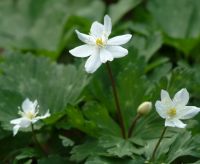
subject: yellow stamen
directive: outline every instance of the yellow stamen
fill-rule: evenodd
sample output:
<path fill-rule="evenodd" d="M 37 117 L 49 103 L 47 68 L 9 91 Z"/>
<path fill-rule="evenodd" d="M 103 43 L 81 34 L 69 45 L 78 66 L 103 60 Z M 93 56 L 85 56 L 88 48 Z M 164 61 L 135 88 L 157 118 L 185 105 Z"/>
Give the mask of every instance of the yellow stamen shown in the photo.
<path fill-rule="evenodd" d="M 97 38 L 96 41 L 96 45 L 101 46 L 105 45 L 104 44 L 103 40 L 101 39 L 103 38 Z"/>
<path fill-rule="evenodd" d="M 28 119 L 33 119 L 35 116 L 35 114 L 31 112 L 27 112 L 29 113 L 26 113 L 26 117 L 30 118 Z"/>
<path fill-rule="evenodd" d="M 175 108 L 170 108 L 172 109 L 169 109 L 167 113 L 170 117 L 174 117 L 176 114 L 177 113 Z"/>

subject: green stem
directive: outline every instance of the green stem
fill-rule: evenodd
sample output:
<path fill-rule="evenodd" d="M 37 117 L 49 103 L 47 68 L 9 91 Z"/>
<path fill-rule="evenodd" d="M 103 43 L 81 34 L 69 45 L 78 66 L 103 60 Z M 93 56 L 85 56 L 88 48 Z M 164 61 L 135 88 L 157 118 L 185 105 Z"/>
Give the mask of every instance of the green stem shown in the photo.
<path fill-rule="evenodd" d="M 108 62 L 107 61 L 106 66 L 108 72 L 112 87 L 113 93 L 114 98 L 116 107 L 117 113 L 118 116 L 121 129 L 122 137 L 125 138 L 126 138 L 126 136 L 124 122 L 120 106 L 119 101 L 118 95 L 117 92 L 115 83 L 112 72 L 111 68 Z"/>
<path fill-rule="evenodd" d="M 133 121 L 130 128 L 128 132 L 128 138 L 130 138 L 131 137 L 135 126 L 138 120 L 140 119 L 141 115 L 139 114 L 137 114 L 133 120 Z"/>
<path fill-rule="evenodd" d="M 33 136 L 33 139 L 36 145 L 41 151 L 41 153 L 42 151 L 44 155 L 47 156 L 47 152 L 45 150 L 39 142 L 36 136 L 34 126 L 31 122 L 31 128 Z"/>
<path fill-rule="evenodd" d="M 163 130 L 161 135 L 155 147 L 151 158 L 150 161 L 153 161 L 155 157 L 156 152 L 160 144 L 167 129 L 167 128 L 166 126 Z"/>

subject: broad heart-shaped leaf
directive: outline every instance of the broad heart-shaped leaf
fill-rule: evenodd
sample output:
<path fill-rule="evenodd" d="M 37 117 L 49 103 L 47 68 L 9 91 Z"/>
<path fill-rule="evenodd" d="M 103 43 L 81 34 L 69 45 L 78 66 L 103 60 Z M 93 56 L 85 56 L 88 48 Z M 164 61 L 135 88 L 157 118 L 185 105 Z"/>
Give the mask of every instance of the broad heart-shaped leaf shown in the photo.
<path fill-rule="evenodd" d="M 1 22 L 0 27 L 0 46 L 4 48 L 13 48 L 17 49 L 41 51 L 44 52 L 54 58 L 56 58 L 63 47 L 60 47 L 60 45 L 66 45 L 66 41 L 63 35 L 72 35 L 72 32 L 68 33 L 64 29 L 67 23 L 69 27 L 67 20 L 72 15 L 83 16 L 89 18 L 93 20 L 98 20 L 102 18 L 104 10 L 104 4 L 99 0 L 92 1 L 88 0 L 72 0 L 74 1 L 66 0 L 61 0 L 57 1 L 53 0 L 42 0 L 44 1 L 36 0 L 22 0 L 18 1 L 8 0 L 2 0 L 0 3 L 0 18 Z M 90 3 L 90 8 L 88 8 L 88 3 Z M 96 12 L 97 9 L 100 12 Z"/>
<path fill-rule="evenodd" d="M 0 108 L 0 118 L 4 123 L 8 125 L 11 118 L 16 118 L 18 111 L 18 106 L 21 106 L 22 101 L 27 97 L 33 100 L 37 99 L 40 106 L 40 113 L 43 114 L 49 109 L 51 114 L 54 118 L 52 121 L 49 117 L 48 122 L 52 122 L 56 121 L 53 115 L 57 116 L 57 120 L 60 116 L 63 116 L 58 113 L 62 113 L 66 107 L 67 104 L 76 104 L 80 99 L 80 95 L 83 89 L 87 85 L 88 81 L 87 75 L 81 65 L 79 69 L 72 65 L 65 66 L 51 61 L 43 57 L 36 57 L 30 54 L 20 55 L 22 54 L 13 54 L 15 53 L 4 56 L 4 62 L 0 63 L 0 67 L 2 74 L 0 77 L 0 89 L 2 90 L 1 95 Z"/>
<path fill-rule="evenodd" d="M 198 0 L 167 0 L 163 1 L 157 0 L 150 0 L 152 1 L 148 1 L 148 9 L 159 24 L 166 35 L 167 35 L 166 40 L 167 43 L 174 46 L 179 49 L 186 53 L 186 54 L 190 52 L 190 50 L 196 46 L 199 41 L 200 33 L 200 21 L 199 23 L 200 15 L 200 1 Z"/>

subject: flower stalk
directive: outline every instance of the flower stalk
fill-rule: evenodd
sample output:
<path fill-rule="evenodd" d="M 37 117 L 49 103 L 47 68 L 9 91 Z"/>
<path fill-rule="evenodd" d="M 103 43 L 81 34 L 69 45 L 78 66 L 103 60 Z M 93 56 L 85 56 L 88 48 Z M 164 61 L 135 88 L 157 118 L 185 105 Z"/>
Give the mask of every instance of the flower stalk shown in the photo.
<path fill-rule="evenodd" d="M 160 137 L 153 151 L 152 157 L 151 157 L 150 161 L 154 161 L 155 155 L 158 148 L 162 140 L 167 129 L 167 127 L 164 127 L 164 128 Z"/>
<path fill-rule="evenodd" d="M 46 151 L 43 147 L 39 142 L 36 136 L 35 129 L 34 130 L 34 126 L 31 122 L 31 127 L 33 138 L 35 144 L 41 151 L 41 153 L 42 151 L 44 155 L 47 156 L 47 152 Z"/>
<path fill-rule="evenodd" d="M 141 117 L 141 114 L 138 113 L 134 118 L 130 128 L 129 129 L 128 133 L 128 137 L 129 139 L 132 135 L 134 129 L 137 122 Z"/>
<path fill-rule="evenodd" d="M 126 134 L 125 129 L 124 122 L 121 110 L 118 96 L 115 83 L 112 72 L 111 68 L 109 63 L 107 61 L 106 66 L 108 72 L 112 87 L 113 94 L 115 102 L 117 113 L 120 125 L 122 136 L 124 138 L 126 138 Z"/>

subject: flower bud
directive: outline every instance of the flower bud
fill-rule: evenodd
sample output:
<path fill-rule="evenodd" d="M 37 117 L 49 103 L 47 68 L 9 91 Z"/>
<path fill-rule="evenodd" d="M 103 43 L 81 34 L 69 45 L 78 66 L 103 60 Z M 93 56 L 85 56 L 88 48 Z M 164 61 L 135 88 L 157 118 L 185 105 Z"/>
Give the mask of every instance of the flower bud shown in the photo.
<path fill-rule="evenodd" d="M 152 103 L 148 101 L 146 101 L 141 104 L 139 106 L 137 110 L 138 114 L 142 115 L 146 115 L 147 114 L 151 111 L 152 107 Z"/>

